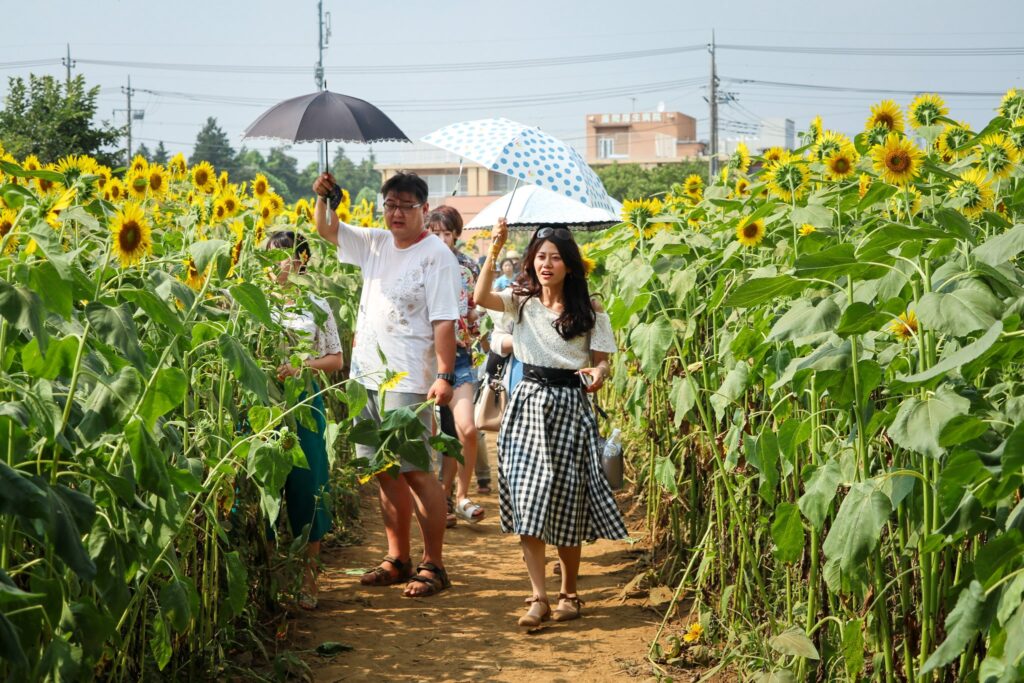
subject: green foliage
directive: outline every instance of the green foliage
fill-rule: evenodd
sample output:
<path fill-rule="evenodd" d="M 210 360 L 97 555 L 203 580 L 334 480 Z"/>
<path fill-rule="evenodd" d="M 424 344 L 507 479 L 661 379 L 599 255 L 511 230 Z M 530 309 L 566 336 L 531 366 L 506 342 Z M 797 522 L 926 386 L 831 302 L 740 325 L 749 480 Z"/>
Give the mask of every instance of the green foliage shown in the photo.
<path fill-rule="evenodd" d="M 652 168 L 645 168 L 637 164 L 623 164 L 615 163 L 597 168 L 596 172 L 610 195 L 621 201 L 630 198 L 646 197 L 666 193 L 673 184 L 682 183 L 689 175 L 697 174 L 707 183 L 707 163 L 694 161 L 658 164 Z"/>
<path fill-rule="evenodd" d="M 84 76 L 78 75 L 68 82 L 51 76 L 30 75 L 27 82 L 21 77 L 9 77 L 7 93 L 0 115 L 0 143 L 5 151 L 20 159 L 33 154 L 43 163 L 53 163 L 68 155 L 88 155 L 109 166 L 116 166 L 123 156 L 116 148 L 124 134 L 123 130 L 95 120 L 100 86 L 87 87 Z"/>

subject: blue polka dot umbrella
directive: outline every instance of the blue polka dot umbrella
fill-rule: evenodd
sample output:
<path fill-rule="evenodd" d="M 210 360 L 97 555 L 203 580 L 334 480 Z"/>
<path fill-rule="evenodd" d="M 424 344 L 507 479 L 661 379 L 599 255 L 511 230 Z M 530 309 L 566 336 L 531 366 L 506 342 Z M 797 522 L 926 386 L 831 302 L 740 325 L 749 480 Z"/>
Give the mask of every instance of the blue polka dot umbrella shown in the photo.
<path fill-rule="evenodd" d="M 424 136 L 423 141 L 463 157 L 495 172 L 504 174 L 516 179 L 518 185 L 533 185 L 546 189 L 590 207 L 614 212 L 613 202 L 597 175 L 573 147 L 536 128 L 502 118 L 493 118 L 454 123 Z"/>

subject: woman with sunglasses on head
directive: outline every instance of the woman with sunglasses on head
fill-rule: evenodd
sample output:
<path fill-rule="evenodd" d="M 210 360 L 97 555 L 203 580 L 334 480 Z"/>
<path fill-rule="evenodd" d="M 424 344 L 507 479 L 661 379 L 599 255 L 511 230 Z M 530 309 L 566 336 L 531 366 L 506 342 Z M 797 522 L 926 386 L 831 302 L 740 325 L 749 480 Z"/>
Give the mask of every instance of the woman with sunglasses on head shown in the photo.
<path fill-rule="evenodd" d="M 626 538 L 627 532 L 599 461 L 597 420 L 585 392 L 596 392 L 609 376 L 608 357 L 616 348 L 608 315 L 589 296 L 582 257 L 570 231 L 564 228 L 542 228 L 534 234 L 522 263 L 523 269 L 511 290 L 491 292 L 494 263 L 506 241 L 509 227 L 502 218 L 494 228 L 495 238 L 475 289 L 476 303 L 513 319 L 513 351 L 523 364 L 523 377 L 511 395 L 498 436 L 500 513 L 502 531 L 519 534 L 533 591 L 528 612 L 517 623 L 531 629 L 547 619 L 562 621 L 580 618 L 582 604 L 576 586 L 583 540 Z M 545 587 L 545 545 L 556 545 L 561 565 L 561 588 L 557 607 L 552 611 Z"/>
<path fill-rule="evenodd" d="M 317 605 L 317 569 L 321 540 L 332 524 L 327 505 L 329 472 L 325 438 L 326 410 L 315 379 L 311 384 L 315 396 L 310 405 L 317 431 L 309 430 L 298 421 L 297 430 L 300 446 L 307 460 L 308 468 L 293 467 L 286 480 L 284 494 L 292 534 L 299 538 L 308 525 L 307 560 L 298 605 L 305 609 L 315 609 Z M 275 315 L 276 320 L 287 330 L 299 333 L 311 339 L 314 354 L 305 360 L 305 367 L 327 373 L 339 371 L 343 364 L 341 342 L 332 311 L 326 301 L 307 293 L 307 298 L 325 314 L 324 323 L 318 325 L 312 312 L 300 308 L 290 297 L 290 274 L 304 272 L 310 256 L 309 244 L 302 235 L 289 230 L 282 230 L 271 233 L 266 244 L 266 250 L 280 249 L 288 251 L 292 255 L 280 262 L 276 280 L 286 291 L 285 313 Z M 302 369 L 285 362 L 278 366 L 277 378 L 282 381 L 291 376 L 298 376 Z M 299 400 L 308 398 L 304 391 Z"/>
<path fill-rule="evenodd" d="M 473 370 L 472 345 L 479 332 L 479 326 L 473 300 L 473 290 L 479 269 L 474 270 L 475 265 L 456 248 L 456 241 L 462 232 L 462 218 L 458 211 L 448 206 L 442 206 L 429 212 L 424 221 L 425 226 L 448 246 L 459 260 L 461 275 L 461 288 L 459 294 L 459 318 L 456 327 L 455 381 L 453 385 L 453 397 L 449 405 L 440 407 L 441 412 L 449 409 L 454 419 L 456 435 L 462 446 L 463 464 L 459 465 L 454 459 L 445 456 L 442 463 L 442 481 L 446 495 L 450 495 L 451 488 L 457 472 L 456 495 L 448 525 L 455 526 L 455 516 L 475 525 L 485 517 L 485 510 L 469 498 L 469 483 L 476 466 L 478 450 L 478 432 L 474 419 L 474 397 L 476 377 Z"/>

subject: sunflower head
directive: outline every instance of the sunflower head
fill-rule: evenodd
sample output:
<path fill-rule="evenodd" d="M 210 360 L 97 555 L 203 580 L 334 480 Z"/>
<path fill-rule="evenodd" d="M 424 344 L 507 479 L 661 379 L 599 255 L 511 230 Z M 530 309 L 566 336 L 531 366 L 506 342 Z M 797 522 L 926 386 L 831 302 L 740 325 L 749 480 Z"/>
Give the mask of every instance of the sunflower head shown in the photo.
<path fill-rule="evenodd" d="M 750 192 L 750 184 L 749 180 L 743 177 L 739 177 L 736 181 L 734 188 L 735 196 L 744 197 L 749 196 Z"/>
<path fill-rule="evenodd" d="M 148 166 L 148 162 L 142 155 L 136 155 L 129 165 L 128 172 L 144 172 Z"/>
<path fill-rule="evenodd" d="M 817 141 L 812 150 L 812 157 L 820 161 L 844 147 L 851 145 L 849 138 L 843 134 L 833 131 L 823 131 L 819 136 Z"/>
<path fill-rule="evenodd" d="M 275 193 L 268 193 L 265 200 L 271 207 L 275 216 L 282 212 L 284 208 L 284 202 L 282 197 Z"/>
<path fill-rule="evenodd" d="M 216 188 L 216 174 L 212 165 L 208 161 L 203 161 L 192 167 L 192 182 L 194 187 L 201 192 L 205 194 L 210 194 L 214 192 Z"/>
<path fill-rule="evenodd" d="M 149 194 L 154 197 L 161 197 L 165 196 L 168 190 L 168 173 L 160 164 L 151 164 L 146 171 L 146 176 Z"/>
<path fill-rule="evenodd" d="M 816 227 L 809 223 L 805 223 L 800 227 L 799 232 L 801 236 L 807 236 L 815 232 L 816 232 Z"/>
<path fill-rule="evenodd" d="M 69 185 L 74 183 L 77 179 L 84 175 L 90 175 L 95 174 L 98 165 L 95 160 L 86 155 L 69 155 L 59 160 L 55 170 L 65 176 Z"/>
<path fill-rule="evenodd" d="M 844 180 L 852 176 L 856 171 L 856 167 L 859 160 L 859 155 L 852 144 L 847 143 L 834 151 L 824 158 L 825 173 L 827 178 L 834 181 Z"/>
<path fill-rule="evenodd" d="M 656 198 L 646 198 L 648 199 L 633 200 L 627 199 L 623 204 L 621 214 L 623 221 L 630 224 L 637 232 L 644 229 L 651 223 L 653 218 L 662 212 L 662 203 L 660 199 Z"/>
<path fill-rule="evenodd" d="M 898 192 L 889 199 L 889 209 L 898 220 L 904 220 L 919 214 L 922 207 L 922 197 L 920 192 L 914 185 L 907 185 L 899 190 Z"/>
<path fill-rule="evenodd" d="M 736 235 L 737 239 L 743 246 L 750 247 L 755 247 L 763 240 L 766 232 L 763 219 L 750 220 L 749 217 L 744 217 L 740 221 L 736 229 Z"/>
<path fill-rule="evenodd" d="M 293 211 L 297 222 L 301 218 L 308 222 L 313 222 L 313 213 L 309 204 L 305 198 L 301 198 L 294 204 Z"/>
<path fill-rule="evenodd" d="M 3 254 L 10 254 L 17 248 L 18 240 L 17 235 L 11 235 L 14 227 L 17 216 L 17 212 L 12 209 L 5 209 L 0 212 L 0 244 L 6 238 L 6 245 L 3 250 Z"/>
<path fill-rule="evenodd" d="M 218 177 L 217 183 L 220 189 L 226 189 L 229 183 L 229 176 L 227 171 L 221 171 Z"/>
<path fill-rule="evenodd" d="M 585 254 L 581 255 L 584 267 L 584 276 L 589 277 L 593 272 L 596 268 L 597 264 L 595 260 L 589 256 Z"/>
<path fill-rule="evenodd" d="M 960 179 L 954 182 L 950 189 L 949 194 L 954 200 L 965 215 L 972 218 L 979 216 L 987 209 L 992 207 L 994 199 L 994 192 L 985 170 L 975 167 L 966 170 L 960 175 Z"/>
<path fill-rule="evenodd" d="M 914 99 L 908 110 L 908 118 L 912 126 L 917 128 L 934 125 L 939 118 L 948 114 L 948 110 L 943 99 L 938 94 L 921 94 Z"/>
<path fill-rule="evenodd" d="M 105 166 L 98 166 L 96 170 L 96 186 L 98 190 L 102 191 L 105 189 L 106 185 L 112 178 L 112 172 L 110 168 Z"/>
<path fill-rule="evenodd" d="M 126 174 L 125 181 L 125 187 L 128 197 L 137 201 L 142 201 L 147 197 L 149 186 L 149 182 L 147 176 L 147 168 L 140 171 L 130 171 Z"/>
<path fill-rule="evenodd" d="M 1008 138 L 1019 154 L 1024 155 L 1024 118 L 1013 121 L 1013 127 L 1008 130 L 1006 134 Z"/>
<path fill-rule="evenodd" d="M 694 643 L 700 640 L 704 632 L 703 626 L 698 622 L 692 622 L 687 630 L 683 635 L 682 639 L 685 643 L 690 644 Z"/>
<path fill-rule="evenodd" d="M 137 203 L 129 201 L 114 215 L 110 222 L 110 228 L 112 235 L 112 251 L 118 258 L 122 267 L 128 267 L 140 262 L 143 256 L 150 253 L 152 247 L 150 226 L 143 208 Z"/>
<path fill-rule="evenodd" d="M 168 163 L 168 168 L 176 180 L 182 180 L 187 174 L 188 170 L 186 161 L 184 155 L 181 153 L 177 153 Z"/>
<path fill-rule="evenodd" d="M 104 186 L 104 199 L 109 202 L 116 203 L 122 201 L 126 195 L 125 187 L 121 180 L 115 177 L 110 179 Z"/>
<path fill-rule="evenodd" d="M 702 195 L 704 184 L 703 178 L 699 175 L 695 174 L 690 174 L 684 181 L 683 186 L 683 190 L 685 194 L 694 199 L 700 199 Z"/>
<path fill-rule="evenodd" d="M 999 106 L 998 111 L 1000 115 L 1014 121 L 1024 117 L 1024 90 L 1016 88 L 1010 88 L 1004 96 Z"/>
<path fill-rule="evenodd" d="M 252 183 L 252 196 L 260 201 L 269 193 L 270 189 L 268 181 L 264 174 L 261 173 L 256 175 Z"/>
<path fill-rule="evenodd" d="M 729 160 L 728 167 L 737 170 L 742 173 L 746 173 L 749 169 L 750 165 L 750 155 L 748 147 L 743 141 L 737 143 L 736 148 Z"/>
<path fill-rule="evenodd" d="M 34 178 L 33 180 L 40 194 L 44 195 L 54 193 L 56 193 L 62 189 L 62 185 L 60 183 L 44 178 Z M 55 171 L 54 165 L 48 165 L 44 169 L 39 170 Z"/>
<path fill-rule="evenodd" d="M 860 198 L 863 198 L 866 194 L 871 184 L 871 177 L 866 173 L 860 173 L 858 181 L 858 194 Z"/>
<path fill-rule="evenodd" d="M 41 169 L 42 165 L 36 155 L 27 155 L 24 159 L 21 165 L 24 170 L 29 171 L 36 171 Z"/>
<path fill-rule="evenodd" d="M 912 141 L 894 133 L 887 136 L 885 143 L 872 148 L 871 153 L 875 170 L 886 182 L 899 186 L 907 185 L 917 178 L 920 173 L 923 162 L 923 154 Z"/>
<path fill-rule="evenodd" d="M 1001 133 L 991 133 L 981 139 L 978 155 L 979 159 L 978 164 L 998 179 L 1009 177 L 1020 160 L 1019 152 L 1007 136 Z"/>
<path fill-rule="evenodd" d="M 900 107 L 895 101 L 887 99 L 871 106 L 871 114 L 868 118 L 865 125 L 865 129 L 870 131 L 878 126 L 883 126 L 890 132 L 902 132 L 904 129 L 903 115 Z"/>
<path fill-rule="evenodd" d="M 184 269 L 182 280 L 191 288 L 195 291 L 200 291 L 205 281 L 205 275 L 199 272 L 197 267 L 193 260 L 190 258 L 183 261 Z"/>
<path fill-rule="evenodd" d="M 960 149 L 971 140 L 974 135 L 968 123 L 958 122 L 954 124 L 947 124 L 935 143 L 942 159 L 948 163 L 963 158 L 972 152 L 970 148 Z"/>
<path fill-rule="evenodd" d="M 765 170 L 765 178 L 770 194 L 786 202 L 795 201 L 801 198 L 808 190 L 810 175 L 809 167 L 803 158 L 785 152 L 781 159 L 768 165 Z"/>
<path fill-rule="evenodd" d="M 214 204 L 212 212 L 212 218 L 217 222 L 223 221 L 231 215 L 227 208 L 224 199 L 219 199 Z"/>
<path fill-rule="evenodd" d="M 889 332 L 902 341 L 907 341 L 913 338 L 918 332 L 918 320 L 915 312 L 911 310 L 901 314 L 888 326 Z"/>
<path fill-rule="evenodd" d="M 786 153 L 781 147 L 774 146 L 767 149 L 763 152 L 762 156 L 766 164 L 781 160 Z"/>

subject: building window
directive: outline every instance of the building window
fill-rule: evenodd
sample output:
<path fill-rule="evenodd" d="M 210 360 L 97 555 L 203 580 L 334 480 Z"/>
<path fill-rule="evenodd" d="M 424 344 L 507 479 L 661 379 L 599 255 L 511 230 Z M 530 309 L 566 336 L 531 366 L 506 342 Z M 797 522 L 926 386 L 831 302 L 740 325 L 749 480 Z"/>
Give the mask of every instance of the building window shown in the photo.
<path fill-rule="evenodd" d="M 629 132 L 616 132 L 608 134 L 599 135 L 597 139 L 597 157 L 603 159 L 621 159 L 628 158 L 629 154 Z"/>
<path fill-rule="evenodd" d="M 510 176 L 504 174 L 488 171 L 488 193 L 491 195 L 502 195 L 512 191 L 515 185 L 515 179 Z"/>
<path fill-rule="evenodd" d="M 676 151 L 677 139 L 672 136 L 660 133 L 655 133 L 655 155 L 659 158 L 674 158 L 677 156 Z"/>
<path fill-rule="evenodd" d="M 457 173 L 435 174 L 428 174 L 422 175 L 428 186 L 428 193 L 430 197 L 439 197 L 450 196 L 457 187 L 459 194 L 466 194 L 468 190 L 468 180 L 467 175 L 464 170 L 461 176 Z"/>
<path fill-rule="evenodd" d="M 597 139 L 598 147 L 598 158 L 615 158 L 615 141 L 614 137 L 608 136 L 602 136 Z"/>

